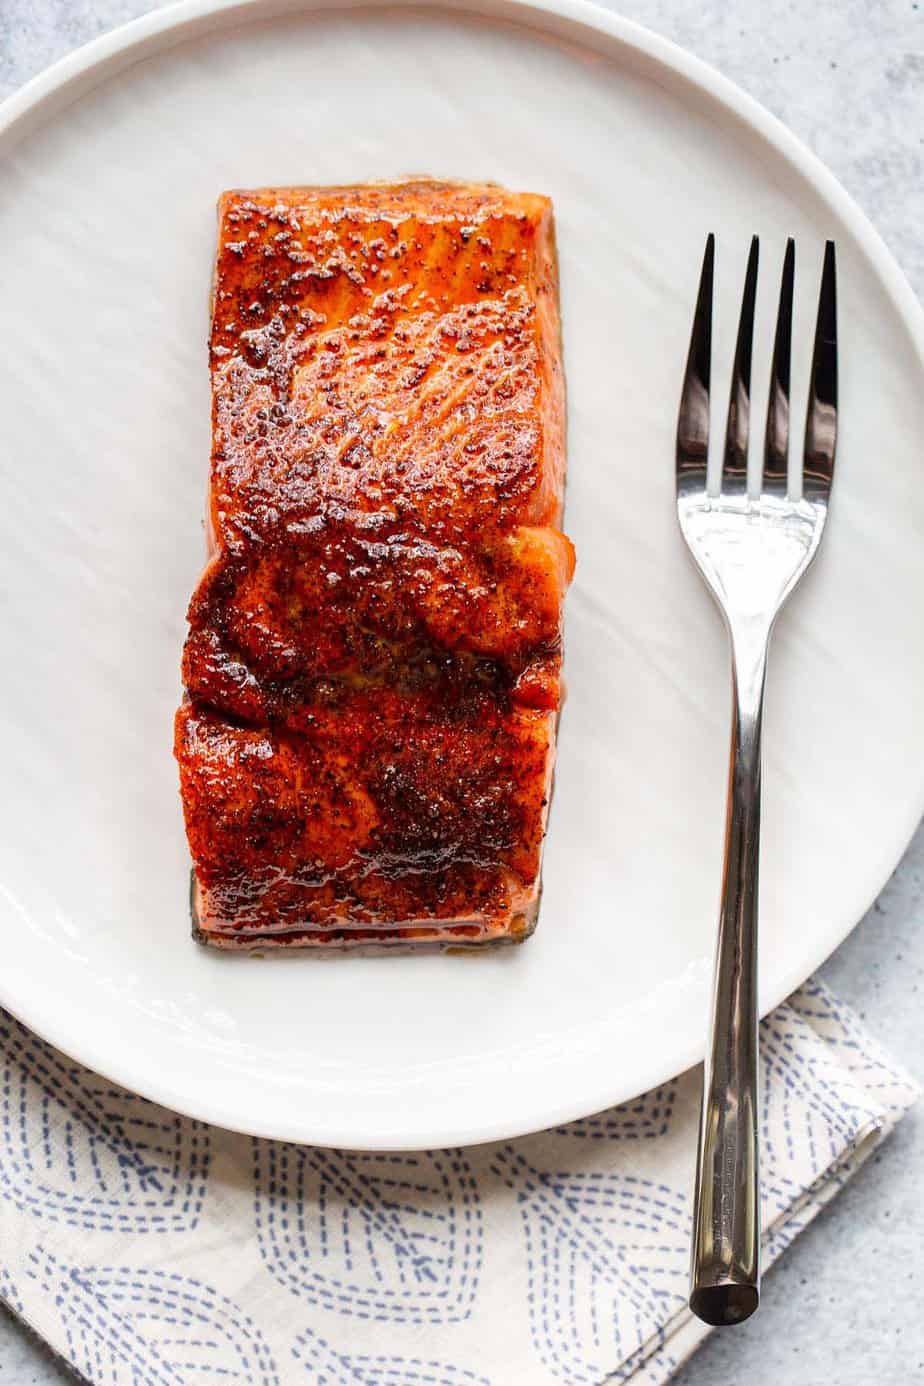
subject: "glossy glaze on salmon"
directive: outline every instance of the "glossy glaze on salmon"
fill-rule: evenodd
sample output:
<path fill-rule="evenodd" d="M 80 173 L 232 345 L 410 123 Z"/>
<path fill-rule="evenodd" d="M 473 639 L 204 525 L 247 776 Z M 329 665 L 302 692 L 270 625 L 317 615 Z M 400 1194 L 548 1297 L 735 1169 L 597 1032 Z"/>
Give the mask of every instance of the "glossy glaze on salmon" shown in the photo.
<path fill-rule="evenodd" d="M 213 443 L 208 512 L 209 562 L 191 602 L 175 743 L 193 870 L 197 936 L 224 947 L 468 944 L 526 938 L 535 923 L 560 693 L 562 600 L 573 569 L 573 549 L 560 530 L 564 478 L 564 403 L 552 210 L 547 198 L 490 187 L 421 180 L 401 184 L 228 192 L 220 201 L 211 344 Z"/>

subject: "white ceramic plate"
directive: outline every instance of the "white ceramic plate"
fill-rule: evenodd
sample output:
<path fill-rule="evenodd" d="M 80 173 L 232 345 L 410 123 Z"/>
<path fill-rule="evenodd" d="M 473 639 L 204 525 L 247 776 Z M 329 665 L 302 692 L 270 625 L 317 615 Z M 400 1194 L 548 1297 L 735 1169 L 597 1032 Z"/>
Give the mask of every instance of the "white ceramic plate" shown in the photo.
<path fill-rule="evenodd" d="M 473 1142 L 561 1122 L 639 1093 L 701 1056 L 722 844 L 729 692 L 723 632 L 675 531 L 672 488 L 674 417 L 704 236 L 714 228 L 719 241 L 716 380 L 726 378 L 747 240 L 759 231 L 764 255 L 755 373 L 758 413 L 765 397 L 772 310 L 785 234 L 798 238 L 795 411 L 801 420 L 823 238 L 834 235 L 839 249 L 842 403 L 836 500 L 820 558 L 778 630 L 768 694 L 761 1006 L 773 1006 L 840 942 L 880 889 L 920 817 L 924 795 L 924 391 L 921 312 L 882 243 L 830 175 L 775 121 L 717 75 L 653 36 L 574 0 L 482 0 L 410 10 L 319 4 L 194 3 L 149 16 L 68 59 L 8 102 L 0 115 L 0 311 L 4 340 L 0 608 L 5 656 L 0 705 L 5 787 L 0 805 L 0 1001 L 85 1064 L 170 1106 L 238 1129 L 306 1141 L 383 1148 Z M 412 172 L 483 178 L 550 193 L 557 204 L 570 410 L 568 524 L 580 559 L 567 613 L 568 685 L 539 933 L 523 949 L 467 958 L 249 959 L 202 952 L 189 938 L 186 852 L 170 744 L 186 603 L 203 558 L 202 509 L 210 438 L 206 333 L 216 194 L 226 186 L 360 180 Z"/>

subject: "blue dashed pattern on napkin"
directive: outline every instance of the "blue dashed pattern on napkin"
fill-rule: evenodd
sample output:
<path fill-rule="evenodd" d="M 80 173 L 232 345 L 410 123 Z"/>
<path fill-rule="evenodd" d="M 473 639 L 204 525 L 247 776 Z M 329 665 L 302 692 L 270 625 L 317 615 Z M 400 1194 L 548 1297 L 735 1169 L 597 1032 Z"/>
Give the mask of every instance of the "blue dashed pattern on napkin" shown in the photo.
<path fill-rule="evenodd" d="M 616 1109 L 535 1136 L 464 1150 L 385 1154 L 323 1150 L 237 1136 L 168 1112 L 83 1070 L 0 1011 L 0 1296 L 93 1386 L 290 1386 L 602 1386 L 607 1380 L 661 1386 L 709 1331 L 688 1315 L 685 1300 L 699 1077 L 695 1072 Z M 915 1100 L 919 1090 L 824 988 L 811 982 L 763 1022 L 761 1123 L 766 1260 L 772 1261 L 842 1185 Z"/>

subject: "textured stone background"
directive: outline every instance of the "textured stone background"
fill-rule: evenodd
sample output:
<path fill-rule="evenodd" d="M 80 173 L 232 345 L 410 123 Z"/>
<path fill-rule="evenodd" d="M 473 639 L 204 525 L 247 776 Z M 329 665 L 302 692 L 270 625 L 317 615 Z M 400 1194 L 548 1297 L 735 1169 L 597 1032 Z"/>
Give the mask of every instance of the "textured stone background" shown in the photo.
<path fill-rule="evenodd" d="M 609 6 L 669 37 L 719 68 L 778 115 L 827 163 L 876 224 L 920 295 L 924 290 L 924 181 L 924 11 L 915 0 L 832 0 L 820 5 L 781 0 L 629 0 Z M 740 1329 L 715 1335 L 677 1379 L 678 1386 L 905 1386 L 924 1379 L 924 1320 L 918 1294 L 924 1275 L 924 1111 L 912 1115 L 848 1188 L 810 1228 L 766 1280 L 761 1313 Z M 924 1077 L 924 935 L 918 927 L 924 915 L 924 828 L 877 903 L 821 974 L 918 1078 Z M 154 6 L 141 0 L 0 0 L 0 99 L 70 49 Z M 10 1318 L 0 1313 L 0 1380 L 4 1386 L 46 1386 L 71 1379 Z"/>

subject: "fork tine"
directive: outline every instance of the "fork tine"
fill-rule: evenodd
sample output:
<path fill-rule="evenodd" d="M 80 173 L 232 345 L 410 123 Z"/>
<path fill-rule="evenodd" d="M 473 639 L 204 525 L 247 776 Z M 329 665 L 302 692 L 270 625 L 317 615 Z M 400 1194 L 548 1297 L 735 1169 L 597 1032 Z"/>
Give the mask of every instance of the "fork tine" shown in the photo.
<path fill-rule="evenodd" d="M 762 489 L 765 493 L 781 498 L 786 498 L 788 481 L 791 349 L 795 250 L 793 238 L 788 238 L 782 272 L 778 312 L 771 370 L 770 394 L 768 404 Z"/>
<path fill-rule="evenodd" d="M 721 491 L 725 495 L 747 494 L 747 481 L 751 364 L 759 249 L 758 237 L 753 236 L 748 259 L 736 347 L 727 422 Z"/>
<path fill-rule="evenodd" d="M 829 240 L 826 244 L 814 343 L 804 450 L 803 493 L 807 500 L 826 502 L 830 491 L 834 467 L 837 427 L 837 343 L 836 264 L 834 243 Z"/>
<path fill-rule="evenodd" d="M 711 232 L 707 237 L 679 411 L 676 452 L 677 484 L 678 493 L 705 492 L 708 460 L 712 319 L 715 238 Z"/>

